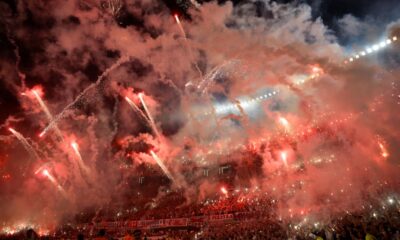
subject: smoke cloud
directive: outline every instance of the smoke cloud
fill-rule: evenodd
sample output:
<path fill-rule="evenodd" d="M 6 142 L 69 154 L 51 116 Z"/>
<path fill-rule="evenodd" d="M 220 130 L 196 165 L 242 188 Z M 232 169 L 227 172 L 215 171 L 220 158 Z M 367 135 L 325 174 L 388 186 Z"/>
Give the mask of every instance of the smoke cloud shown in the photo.
<path fill-rule="evenodd" d="M 175 178 L 146 191 L 156 199 L 160 199 L 164 188 L 185 192 L 186 203 L 199 202 L 218 192 L 220 185 L 203 174 L 204 169 L 213 170 L 229 164 L 236 177 L 228 184 L 236 187 L 257 188 L 279 201 L 277 213 L 282 217 L 289 217 L 295 210 L 312 212 L 322 218 L 328 218 L 338 213 L 357 210 L 370 198 L 378 198 L 383 189 L 389 193 L 398 189 L 399 115 L 398 69 L 389 67 L 379 59 L 362 58 L 350 64 L 343 64 L 346 57 L 344 48 L 320 18 L 313 19 L 311 7 L 305 4 L 282 4 L 270 1 L 248 2 L 234 6 L 229 2 L 222 5 L 206 3 L 190 11 L 191 19 L 179 16 L 185 37 L 174 18 L 160 0 L 117 1 L 115 6 L 89 1 L 68 0 L 46 2 L 18 1 L 15 12 L 6 4 L 0 2 L 1 24 L 7 53 L 1 54 L 0 76 L 4 90 L 12 94 L 12 100 L 0 102 L 7 113 L 1 125 L 1 174 L 11 174 L 11 179 L 1 182 L 0 220 L 9 224 L 53 225 L 69 221 L 82 211 L 120 205 L 141 190 L 140 186 L 129 187 L 140 178 L 154 175 L 165 176 L 162 170 L 150 153 L 154 151 Z M 10 126 L 22 133 L 41 158 L 33 161 L 20 143 L 7 131 Z M 42 91 L 42 97 L 53 117 L 50 121 L 38 102 L 28 92 L 39 87 Z M 154 127 L 139 98 L 139 93 L 143 96 L 160 136 L 154 135 Z M 400 36 L 397 22 L 387 26 L 387 37 Z M 358 25 L 345 19 L 348 33 L 354 33 Z M 76 141 L 81 159 L 88 171 L 79 164 L 77 153 L 70 145 Z M 53 184 L 42 172 L 46 168 L 62 189 Z M 394 42 L 387 51 L 399 51 L 398 42 Z M 138 106 L 139 111 L 131 108 L 125 96 Z M 230 104 L 233 108 L 225 114 L 220 110 Z M 63 140 L 56 136 L 56 127 L 60 129 Z M 46 128 L 44 136 L 38 136 Z"/>

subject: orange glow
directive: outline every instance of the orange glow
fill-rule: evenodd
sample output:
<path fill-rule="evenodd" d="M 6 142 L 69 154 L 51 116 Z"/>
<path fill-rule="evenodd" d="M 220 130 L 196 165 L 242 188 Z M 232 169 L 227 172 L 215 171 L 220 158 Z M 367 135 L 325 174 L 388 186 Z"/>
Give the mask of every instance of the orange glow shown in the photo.
<path fill-rule="evenodd" d="M 39 85 L 34 86 L 32 89 L 31 89 L 21 93 L 22 96 L 26 96 L 35 98 L 39 98 L 43 97 L 44 94 L 43 87 Z"/>

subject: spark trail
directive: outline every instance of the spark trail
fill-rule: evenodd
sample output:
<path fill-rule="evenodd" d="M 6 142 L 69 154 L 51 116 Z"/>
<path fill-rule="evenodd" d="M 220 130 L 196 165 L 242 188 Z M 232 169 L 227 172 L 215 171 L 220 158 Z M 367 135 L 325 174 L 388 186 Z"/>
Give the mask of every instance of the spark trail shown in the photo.
<path fill-rule="evenodd" d="M 138 96 L 142 104 L 147 116 L 151 127 L 154 133 L 157 137 L 159 140 L 161 136 L 159 133 L 157 129 L 154 121 L 150 113 L 144 100 L 143 95 L 142 93 L 139 93 Z"/>
<path fill-rule="evenodd" d="M 34 149 L 24 136 L 12 128 L 9 128 L 9 130 L 21 143 L 25 149 L 30 155 L 30 156 L 36 160 L 39 160 L 39 156 L 38 155 Z"/>
<path fill-rule="evenodd" d="M 148 122 L 149 122 L 149 120 L 145 114 L 143 112 L 130 98 L 126 96 L 125 99 L 134 111 L 136 112 L 143 118 Z"/>
<path fill-rule="evenodd" d="M 279 122 L 287 132 L 290 131 L 290 125 L 287 119 L 283 117 L 279 117 Z"/>
<path fill-rule="evenodd" d="M 381 156 L 384 158 L 388 158 L 389 156 L 389 154 L 386 148 L 382 142 L 378 142 L 379 147 L 381 151 Z"/>
<path fill-rule="evenodd" d="M 283 151 L 280 153 L 280 155 L 281 159 L 285 167 L 288 167 L 287 158 L 287 152 Z"/>
<path fill-rule="evenodd" d="M 81 102 L 90 91 L 97 88 L 99 85 L 103 83 L 110 72 L 111 72 L 122 64 L 130 60 L 130 58 L 127 56 L 123 57 L 122 57 L 116 62 L 102 73 L 98 78 L 95 83 L 92 84 L 85 89 L 76 97 L 74 101 L 69 104 L 54 118 L 42 132 L 39 136 L 44 136 L 48 131 L 54 128 L 59 121 L 65 117 L 66 117 L 68 110 L 73 110 L 78 103 Z"/>
<path fill-rule="evenodd" d="M 155 160 L 166 176 L 175 183 L 175 179 L 173 177 L 170 172 L 164 164 L 162 160 L 157 156 L 159 155 L 156 155 L 152 149 L 150 152 L 151 155 Z"/>
<path fill-rule="evenodd" d="M 215 67 L 208 73 L 204 77 L 197 86 L 197 89 L 203 94 L 205 94 L 210 86 L 212 81 L 220 74 L 221 74 L 223 68 L 226 67 L 233 65 L 239 62 L 238 60 L 228 60 L 230 61 L 226 61 L 220 65 L 219 65 Z"/>
<path fill-rule="evenodd" d="M 87 173 L 89 173 L 89 171 L 88 167 L 84 164 L 81 154 L 80 154 L 78 145 L 74 140 L 72 143 L 71 141 L 71 146 L 73 149 L 78 161 L 78 163 L 80 167 L 81 168 Z"/>
<path fill-rule="evenodd" d="M 184 30 L 179 18 L 178 14 L 174 14 L 175 21 L 176 21 L 183 37 L 184 37 L 185 41 L 187 40 L 187 36 L 185 31 Z"/>
<path fill-rule="evenodd" d="M 65 191 L 62 187 L 54 177 L 54 176 L 51 175 L 47 169 L 44 169 L 42 172 L 42 174 L 48 178 L 57 189 L 61 192 L 64 197 L 66 197 L 66 193 Z"/>
<path fill-rule="evenodd" d="M 186 33 L 179 18 L 178 14 L 174 14 L 175 21 L 176 21 L 183 37 L 185 42 L 186 48 L 189 54 L 189 57 L 191 61 L 195 66 L 195 67 L 199 74 L 199 75 L 201 79 L 203 75 L 196 61 L 192 52 L 192 50 L 188 42 L 187 34 Z"/>
<path fill-rule="evenodd" d="M 40 96 L 38 92 L 34 89 L 33 88 L 32 92 L 41 107 L 43 111 L 46 115 L 49 121 L 49 122 L 53 121 L 53 117 L 46 105 Z M 56 123 L 54 126 L 54 129 L 58 137 L 63 141 L 63 137 L 60 130 L 57 125 Z M 42 137 L 43 135 L 39 136 Z"/>

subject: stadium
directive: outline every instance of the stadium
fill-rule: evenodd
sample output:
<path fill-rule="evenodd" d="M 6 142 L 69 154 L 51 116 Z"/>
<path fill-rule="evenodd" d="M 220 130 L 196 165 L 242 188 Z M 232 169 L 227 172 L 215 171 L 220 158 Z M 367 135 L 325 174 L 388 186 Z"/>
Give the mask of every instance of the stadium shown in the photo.
<path fill-rule="evenodd" d="M 101 0 L 29 1 L 0 1 L 0 187 L 0 239 L 200 239 L 204 240 L 219 239 L 400 239 L 399 122 L 400 4 L 395 0 L 370 1 L 318 0 L 293 1 L 263 0 L 204 1 L 198 0 Z"/>

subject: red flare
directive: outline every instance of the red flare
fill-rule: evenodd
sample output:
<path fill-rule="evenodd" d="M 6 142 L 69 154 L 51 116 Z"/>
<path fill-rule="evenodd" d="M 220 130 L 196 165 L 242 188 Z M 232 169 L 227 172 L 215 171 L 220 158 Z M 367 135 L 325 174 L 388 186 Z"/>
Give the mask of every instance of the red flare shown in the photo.
<path fill-rule="evenodd" d="M 180 20 L 178 14 L 174 13 L 176 14 L 173 15 L 177 23 L 180 24 Z"/>
<path fill-rule="evenodd" d="M 71 142 L 71 146 L 74 150 L 78 150 L 78 144 L 74 141 Z"/>
<path fill-rule="evenodd" d="M 226 188 L 225 187 L 221 187 L 221 189 L 220 189 L 223 194 L 226 195 L 228 194 L 228 192 Z"/>
<path fill-rule="evenodd" d="M 50 174 L 48 170 L 47 169 L 43 169 L 42 172 L 43 175 L 47 177 L 50 177 Z"/>
<path fill-rule="evenodd" d="M 381 156 L 385 158 L 388 158 L 389 156 L 389 154 L 385 146 L 380 142 L 378 142 L 379 147 L 381 151 Z"/>
<path fill-rule="evenodd" d="M 42 131 L 39 135 L 40 139 L 41 138 L 45 135 L 45 131 Z"/>

